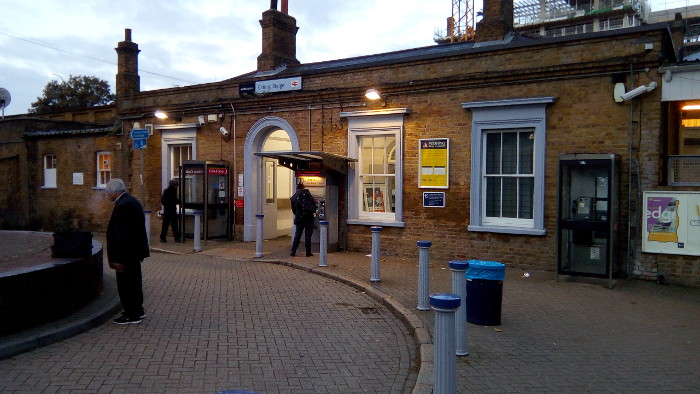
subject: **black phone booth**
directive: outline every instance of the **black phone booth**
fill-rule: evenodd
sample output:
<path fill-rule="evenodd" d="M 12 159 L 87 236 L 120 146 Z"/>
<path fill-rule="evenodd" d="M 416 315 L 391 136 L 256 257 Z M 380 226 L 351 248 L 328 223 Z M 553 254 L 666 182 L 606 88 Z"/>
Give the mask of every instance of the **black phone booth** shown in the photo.
<path fill-rule="evenodd" d="M 617 272 L 617 263 L 615 257 L 617 246 L 616 228 L 618 211 L 619 175 L 619 158 L 613 154 L 568 154 L 559 156 L 558 252 L 557 279 L 559 274 L 568 275 L 608 278 L 610 287 L 613 285 L 613 277 Z"/>
<path fill-rule="evenodd" d="M 230 199 L 229 164 L 225 161 L 206 161 L 193 160 L 184 161 L 180 167 L 180 198 L 182 205 L 180 220 L 184 238 L 194 238 L 194 215 L 198 212 L 201 216 L 201 222 L 200 227 L 201 235 L 204 240 L 220 238 L 230 239 L 231 232 L 230 219 Z"/>

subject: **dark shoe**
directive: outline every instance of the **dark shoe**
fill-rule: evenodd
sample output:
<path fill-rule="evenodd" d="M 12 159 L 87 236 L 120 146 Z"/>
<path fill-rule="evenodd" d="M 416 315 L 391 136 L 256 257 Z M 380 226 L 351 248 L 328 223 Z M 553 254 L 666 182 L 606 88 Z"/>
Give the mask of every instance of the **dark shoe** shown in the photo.
<path fill-rule="evenodd" d="M 141 323 L 141 318 L 137 318 L 129 317 L 125 315 L 123 315 L 113 320 L 114 323 L 120 325 L 134 324 L 138 324 Z"/>
<path fill-rule="evenodd" d="M 165 238 L 161 238 L 160 241 L 162 243 L 167 243 L 167 240 Z"/>
<path fill-rule="evenodd" d="M 310 257 L 314 255 L 313 253 L 308 253 L 307 252 L 306 257 Z"/>
<path fill-rule="evenodd" d="M 144 312 L 142 313 L 141 313 L 139 317 L 140 319 L 144 319 L 146 316 L 145 312 Z M 122 311 L 121 316 L 126 316 L 124 311 L 123 313 Z"/>
<path fill-rule="evenodd" d="M 294 253 L 290 253 L 290 256 L 294 257 L 297 255 Z"/>
<path fill-rule="evenodd" d="M 184 242 L 181 240 L 183 239 L 176 239 L 175 242 L 180 243 Z"/>

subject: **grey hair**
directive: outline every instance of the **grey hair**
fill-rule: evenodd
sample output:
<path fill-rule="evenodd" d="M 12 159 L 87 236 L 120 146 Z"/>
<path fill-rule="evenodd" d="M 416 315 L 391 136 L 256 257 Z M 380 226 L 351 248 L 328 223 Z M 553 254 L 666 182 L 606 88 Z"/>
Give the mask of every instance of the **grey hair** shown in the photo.
<path fill-rule="evenodd" d="M 107 182 L 106 187 L 106 191 L 109 193 L 123 193 L 126 191 L 126 187 L 124 183 L 121 179 L 117 178 L 114 178 Z"/>

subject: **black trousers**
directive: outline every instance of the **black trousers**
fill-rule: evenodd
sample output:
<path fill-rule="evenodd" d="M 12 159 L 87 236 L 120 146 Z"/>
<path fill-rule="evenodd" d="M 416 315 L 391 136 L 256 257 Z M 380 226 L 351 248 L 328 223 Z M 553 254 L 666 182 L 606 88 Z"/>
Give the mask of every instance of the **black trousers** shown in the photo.
<path fill-rule="evenodd" d="M 307 255 L 312 255 L 311 246 L 311 240 L 314 228 L 314 221 L 312 215 L 310 219 L 306 218 L 301 224 L 296 225 L 296 230 L 294 235 L 291 253 L 292 255 L 296 254 L 297 249 L 300 243 L 301 237 L 303 231 L 305 234 L 305 246 Z"/>
<path fill-rule="evenodd" d="M 144 300 L 142 286 L 142 281 L 141 262 L 130 262 L 126 270 L 122 272 L 116 272 L 117 285 L 121 304 L 124 310 L 124 314 L 130 317 L 137 318 L 144 314 L 143 302 Z"/>
<path fill-rule="evenodd" d="M 179 223 L 177 214 L 173 212 L 174 213 L 164 213 L 163 218 L 162 227 L 160 236 L 161 240 L 165 240 L 167 236 L 168 228 L 170 225 L 172 228 L 173 234 L 176 241 L 182 239 L 180 238 Z"/>

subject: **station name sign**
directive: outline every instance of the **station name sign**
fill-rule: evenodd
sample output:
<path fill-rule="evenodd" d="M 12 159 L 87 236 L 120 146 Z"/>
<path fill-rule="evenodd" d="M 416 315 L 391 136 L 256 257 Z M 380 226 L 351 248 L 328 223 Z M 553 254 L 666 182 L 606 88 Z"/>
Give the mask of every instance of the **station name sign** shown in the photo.
<path fill-rule="evenodd" d="M 281 92 L 298 90 L 302 89 L 302 77 L 291 77 L 293 78 L 288 78 L 260 81 L 248 83 L 244 83 L 239 86 L 239 92 L 240 96 L 251 96 L 257 94 L 263 94 Z"/>

